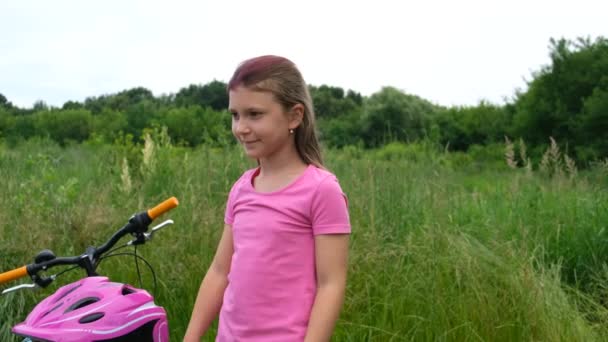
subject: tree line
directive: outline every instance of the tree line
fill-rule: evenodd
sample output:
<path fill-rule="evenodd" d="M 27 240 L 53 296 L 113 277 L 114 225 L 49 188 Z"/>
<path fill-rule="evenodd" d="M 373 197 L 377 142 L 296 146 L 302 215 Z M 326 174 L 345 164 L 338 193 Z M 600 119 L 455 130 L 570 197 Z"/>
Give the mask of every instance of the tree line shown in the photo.
<path fill-rule="evenodd" d="M 415 95 L 405 93 L 393 87 L 385 87 L 370 96 L 363 96 L 358 92 L 328 85 L 310 86 L 322 141 L 326 146 L 339 148 L 353 144 L 365 148 L 375 148 L 394 141 L 409 143 L 425 140 L 439 144 L 448 150 L 467 151 L 471 146 L 503 143 L 506 137 L 513 139 L 521 138 L 539 151 L 545 147 L 551 137 L 560 143 L 578 161 L 591 161 L 608 157 L 608 40 L 603 37 L 593 39 L 587 38 L 550 40 L 549 49 L 550 63 L 533 73 L 525 91 L 516 91 L 512 99 L 502 106 L 483 101 L 474 106 L 442 107 Z M 141 140 L 145 129 L 164 126 L 174 143 L 189 146 L 207 144 L 220 146 L 233 143 L 230 131 L 230 116 L 227 112 L 228 96 L 225 82 L 214 80 L 206 84 L 193 84 L 183 88 L 174 94 L 155 96 L 146 88 L 138 87 L 112 94 L 86 98 L 83 102 L 69 101 L 59 108 L 48 106 L 40 100 L 30 108 L 18 108 L 0 93 L 0 138 L 10 144 L 34 137 L 49 137 L 62 144 L 97 139 L 111 143 L 119 139 Z"/>

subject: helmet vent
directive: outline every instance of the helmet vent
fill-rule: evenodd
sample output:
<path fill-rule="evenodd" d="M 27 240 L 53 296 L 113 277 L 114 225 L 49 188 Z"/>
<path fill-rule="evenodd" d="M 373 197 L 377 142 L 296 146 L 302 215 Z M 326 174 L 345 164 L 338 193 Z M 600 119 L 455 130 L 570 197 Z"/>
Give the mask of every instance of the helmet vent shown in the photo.
<path fill-rule="evenodd" d="M 54 303 L 56 303 L 58 302 L 66 296 L 74 291 L 78 288 L 82 286 L 82 284 L 79 284 L 66 291 L 57 298 L 55 299 Z"/>
<path fill-rule="evenodd" d="M 84 307 L 90 305 L 99 301 L 100 299 L 96 297 L 87 297 L 82 299 L 81 299 L 76 302 L 69 307 L 69 308 L 64 311 L 64 313 L 67 313 Z"/>
<path fill-rule="evenodd" d="M 45 317 L 46 316 L 60 307 L 63 303 L 64 302 L 60 302 L 51 309 L 42 315 L 41 318 Z"/>
<path fill-rule="evenodd" d="M 98 312 L 100 313 L 95 313 L 87 315 L 83 317 L 78 322 L 82 324 L 94 322 L 104 317 L 104 313 Z"/>
<path fill-rule="evenodd" d="M 124 296 L 135 293 L 136 291 L 126 286 L 123 287 L 121 292 L 123 296 Z"/>

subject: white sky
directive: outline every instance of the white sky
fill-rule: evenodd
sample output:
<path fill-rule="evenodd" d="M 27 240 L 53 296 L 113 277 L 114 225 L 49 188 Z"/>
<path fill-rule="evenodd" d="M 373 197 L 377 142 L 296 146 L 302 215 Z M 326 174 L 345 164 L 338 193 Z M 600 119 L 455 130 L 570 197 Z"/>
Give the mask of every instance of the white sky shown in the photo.
<path fill-rule="evenodd" d="M 354 90 L 368 96 L 387 84 L 442 105 L 476 105 L 481 98 L 498 104 L 513 96 L 516 88 L 525 88 L 524 79 L 530 79 L 532 72 L 549 63 L 549 39 L 562 37 L 573 39 L 579 36 L 608 36 L 608 1 L 519 0 L 503 1 L 482 0 L 372 1 L 312 0 L 290 1 L 286 0 L 142 1 L 116 0 L 93 1 L 41 0 L 8 0 L 0 3 L 0 92 L 16 105 L 29 108 L 37 99 L 58 107 L 68 100 L 83 101 L 86 97 L 112 93 L 138 86 L 146 87 L 156 95 L 176 92 L 192 83 L 203 84 L 215 79 L 227 82 L 239 61 L 262 54 L 278 54 L 290 58 L 299 66 L 307 82 L 314 85 L 328 84 Z"/>

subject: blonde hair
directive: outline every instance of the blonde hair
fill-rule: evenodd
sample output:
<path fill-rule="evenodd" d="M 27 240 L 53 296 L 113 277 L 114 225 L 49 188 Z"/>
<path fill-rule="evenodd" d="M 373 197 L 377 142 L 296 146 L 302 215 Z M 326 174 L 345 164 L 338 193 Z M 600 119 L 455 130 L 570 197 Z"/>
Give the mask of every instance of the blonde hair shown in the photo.
<path fill-rule="evenodd" d="M 278 56 L 268 55 L 249 59 L 241 63 L 237 68 L 228 84 L 228 89 L 233 90 L 241 85 L 256 91 L 270 91 L 287 112 L 296 104 L 301 104 L 304 108 L 303 119 L 299 126 L 294 130 L 296 148 L 299 155 L 305 163 L 314 165 L 318 167 L 324 167 L 319 142 L 317 136 L 313 103 L 307 85 L 295 64 L 286 58 Z"/>

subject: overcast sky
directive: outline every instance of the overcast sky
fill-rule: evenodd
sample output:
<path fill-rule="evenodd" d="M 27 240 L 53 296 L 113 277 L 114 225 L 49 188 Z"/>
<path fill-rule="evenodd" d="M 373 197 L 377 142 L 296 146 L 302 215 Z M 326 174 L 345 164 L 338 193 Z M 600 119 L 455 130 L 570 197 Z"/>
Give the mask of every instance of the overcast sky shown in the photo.
<path fill-rule="evenodd" d="M 174 93 L 191 84 L 204 84 L 214 79 L 227 81 L 240 61 L 260 54 L 278 54 L 290 58 L 299 66 L 307 82 L 314 85 L 326 84 L 356 90 L 368 96 L 388 84 L 441 105 L 474 105 L 484 99 L 498 104 L 512 97 L 517 88 L 525 89 L 525 79 L 530 79 L 532 72 L 549 63 L 549 39 L 563 37 L 571 39 L 581 36 L 608 36 L 608 1 L 517 0 L 503 1 L 481 0 L 339 1 L 335 0 L 267 1 L 262 0 L 136 1 L 123 0 L 81 1 L 8 0 L 0 2 L 0 92 L 19 107 L 30 107 L 37 99 L 58 107 L 68 100 L 83 101 L 86 97 L 114 93 L 137 86 L 147 87 L 156 95 Z"/>

